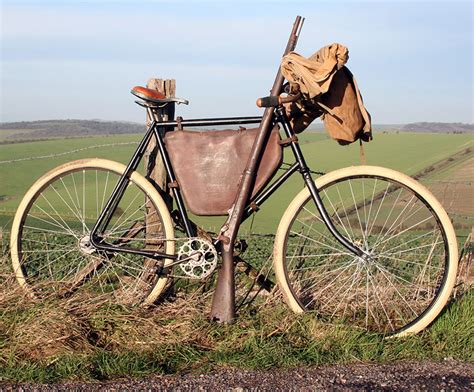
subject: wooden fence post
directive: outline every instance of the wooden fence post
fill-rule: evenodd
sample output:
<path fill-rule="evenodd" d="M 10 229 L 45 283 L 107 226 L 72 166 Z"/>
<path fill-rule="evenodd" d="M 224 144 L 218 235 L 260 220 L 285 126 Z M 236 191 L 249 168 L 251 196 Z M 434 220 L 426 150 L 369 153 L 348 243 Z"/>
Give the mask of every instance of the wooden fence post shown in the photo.
<path fill-rule="evenodd" d="M 144 159 L 147 178 L 157 185 L 161 192 L 166 202 L 170 203 L 169 196 L 166 171 L 158 151 L 155 138 L 152 138 L 146 150 Z M 148 81 L 147 86 L 148 88 L 156 90 L 168 97 L 175 97 L 176 84 L 174 79 L 157 79 L 153 78 Z M 169 103 L 159 111 L 160 116 L 163 121 L 172 120 L 174 119 L 175 107 L 175 102 Z M 151 119 L 147 117 L 147 126 L 149 126 Z"/>
<path fill-rule="evenodd" d="M 165 202 L 171 210 L 172 206 L 172 198 L 169 191 L 167 174 L 157 147 L 155 138 L 153 137 L 147 147 L 144 157 L 144 161 L 147 179 L 155 185 Z M 160 238 L 161 226 L 158 215 L 155 213 L 153 205 L 147 199 L 146 204 L 146 218 L 145 216 L 147 245 L 155 249 L 161 244 Z M 176 84 L 174 79 L 159 79 L 151 78 L 147 84 L 147 88 L 154 89 L 168 97 L 175 97 Z M 175 107 L 175 103 L 173 102 L 164 106 L 159 112 L 160 118 L 165 121 L 174 119 Z M 147 115 L 147 128 L 150 124 L 151 120 Z M 149 263 L 154 264 L 153 260 L 148 260 Z"/>

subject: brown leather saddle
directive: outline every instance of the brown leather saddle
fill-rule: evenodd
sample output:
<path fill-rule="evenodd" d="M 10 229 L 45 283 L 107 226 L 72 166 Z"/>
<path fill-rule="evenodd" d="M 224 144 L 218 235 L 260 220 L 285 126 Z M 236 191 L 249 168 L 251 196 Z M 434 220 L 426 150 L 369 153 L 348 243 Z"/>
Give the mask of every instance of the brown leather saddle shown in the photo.
<path fill-rule="evenodd" d="M 187 100 L 175 97 L 167 97 L 163 94 L 156 90 L 155 90 L 140 86 L 136 86 L 132 88 L 131 93 L 137 97 L 148 102 L 159 104 L 163 104 L 173 102 L 180 104 L 189 104 L 189 101 Z"/>

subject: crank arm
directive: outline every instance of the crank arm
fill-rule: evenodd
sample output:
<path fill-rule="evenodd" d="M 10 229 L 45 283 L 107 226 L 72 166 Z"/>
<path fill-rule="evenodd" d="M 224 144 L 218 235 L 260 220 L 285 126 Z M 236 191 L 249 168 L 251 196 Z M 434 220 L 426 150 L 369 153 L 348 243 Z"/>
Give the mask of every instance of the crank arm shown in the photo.
<path fill-rule="evenodd" d="M 255 281 L 257 285 L 268 292 L 271 292 L 275 285 L 275 283 L 263 275 L 258 273 L 257 269 L 249 263 L 238 256 L 234 256 L 234 262 L 238 270 L 245 273 L 247 276 Z"/>
<path fill-rule="evenodd" d="M 202 252 L 197 252 L 187 257 L 182 259 L 176 260 L 168 264 L 164 267 L 162 268 L 164 269 L 178 265 L 189 260 L 193 258 L 196 254 L 200 253 Z"/>

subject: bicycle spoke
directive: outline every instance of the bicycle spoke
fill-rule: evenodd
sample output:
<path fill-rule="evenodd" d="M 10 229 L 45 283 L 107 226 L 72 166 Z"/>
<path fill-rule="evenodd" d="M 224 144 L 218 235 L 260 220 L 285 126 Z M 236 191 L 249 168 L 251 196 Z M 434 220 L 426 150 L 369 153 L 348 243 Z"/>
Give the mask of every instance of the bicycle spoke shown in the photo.
<path fill-rule="evenodd" d="M 348 176 L 322 187 L 320 191 L 334 224 L 350 241 L 360 243 L 368 256 L 363 258 L 354 256 L 337 242 L 319 217 L 311 211 L 313 207 L 311 195 L 296 210 L 294 216 L 289 219 L 286 241 L 285 276 L 290 290 L 285 291 L 288 296 L 294 298 L 307 309 L 313 309 L 330 322 L 348 322 L 355 327 L 382 333 L 396 333 L 408 325 L 412 325 L 425 316 L 423 312 L 437 297 L 442 287 L 443 277 L 446 272 L 446 241 L 439 221 L 426 202 L 408 187 L 380 176 Z"/>
<path fill-rule="evenodd" d="M 375 284 L 373 277 L 368 268 L 366 268 L 367 276 L 367 280 L 372 284 L 374 295 L 378 301 L 380 305 L 382 310 L 386 317 L 392 331 L 394 330 L 394 328 L 390 317 L 385 307 L 384 302 L 380 298 L 378 294 L 378 290 L 376 285 Z M 372 311 L 370 311 L 375 322 L 380 326 L 382 325 L 378 322 L 378 318 L 374 315 Z M 369 300 L 368 291 L 368 285 L 367 287 L 367 309 L 368 307 Z M 366 327 L 368 327 L 368 315 L 367 313 L 366 322 Z"/>
<path fill-rule="evenodd" d="M 43 195 L 45 194 L 41 194 L 41 195 L 51 208 L 54 211 L 55 215 L 59 217 L 63 224 L 60 223 L 48 213 L 38 205 L 36 207 L 39 209 L 49 217 L 66 231 L 70 232 L 74 232 L 73 231 L 56 210 L 51 204 L 48 199 Z"/>
<path fill-rule="evenodd" d="M 386 236 L 394 230 L 396 230 L 402 223 L 403 225 L 403 219 L 400 223 L 395 226 L 395 225 L 405 211 L 414 199 L 414 196 L 412 196 L 409 202 L 405 204 L 404 208 L 401 211 L 393 222 L 392 224 L 382 236 L 375 241 L 374 246 L 375 247 L 382 243 Z M 415 203 L 411 205 L 409 212 L 411 211 L 411 209 L 415 206 L 416 200 Z M 413 216 L 414 213 L 413 214 L 408 217 L 408 218 L 412 216 Z M 414 212 L 417 213 L 418 210 Z M 405 217 L 406 221 L 407 217 Z M 422 206 L 419 207 L 422 208 Z"/>
<path fill-rule="evenodd" d="M 317 294 L 313 295 L 313 299 L 305 306 L 308 306 L 319 296 L 317 295 L 321 293 L 328 289 L 344 272 L 355 264 L 355 260 L 354 262 L 347 264 L 335 278 L 323 288 L 318 291 Z M 320 281 L 310 286 L 306 291 L 318 285 Z M 334 273 L 337 269 L 333 271 L 330 272 Z"/>
<path fill-rule="evenodd" d="M 382 236 L 384 232 L 384 229 L 388 222 L 393 212 L 393 211 L 398 203 L 398 201 L 403 190 L 404 189 L 400 189 L 397 195 L 397 197 L 395 201 L 393 202 L 388 215 L 383 225 L 382 226 L 378 235 L 374 242 L 375 243 L 377 243 L 379 240 L 380 236 Z"/>
<path fill-rule="evenodd" d="M 309 258 L 323 257 L 332 256 L 336 256 L 347 255 L 347 253 L 345 252 L 340 252 L 336 253 L 327 253 L 315 254 L 311 254 L 299 256 L 292 256 L 288 257 L 289 259 L 296 258 L 302 258 L 300 259 Z"/>
<path fill-rule="evenodd" d="M 359 209 L 356 202 L 354 194 L 351 180 L 349 180 L 349 186 L 351 193 L 352 199 L 354 203 L 354 207 L 357 217 L 361 234 L 365 233 L 362 227 L 362 224 L 359 213 Z M 364 242 L 365 244 L 365 239 Z"/>
<path fill-rule="evenodd" d="M 167 278 L 156 275 L 153 269 L 154 264 L 147 257 L 136 254 L 125 253 L 119 248 L 125 244 L 131 250 L 157 249 L 166 253 L 170 243 L 174 244 L 173 233 L 166 233 L 160 213 L 153 200 L 143 188 L 131 180 L 128 185 L 116 210 L 112 215 L 109 227 L 102 236 L 103 240 L 113 241 L 118 250 L 112 252 L 95 249 L 90 242 L 90 230 L 88 223 L 92 226 L 106 204 L 110 194 L 109 184 L 118 183 L 120 174 L 98 167 L 79 167 L 67 168 L 39 190 L 26 211 L 21 227 L 21 242 L 18 246 L 18 256 L 20 268 L 16 268 L 18 279 L 24 279 L 34 293 L 41 298 L 50 295 L 71 295 L 91 301 L 108 298 L 117 303 L 133 304 L 144 300 L 151 292 L 151 288 L 161 279 Z M 145 226 L 151 216 L 154 222 Z"/>
<path fill-rule="evenodd" d="M 322 237 L 326 240 L 330 242 L 331 244 L 340 246 L 342 245 L 333 238 L 335 237 L 332 237 L 332 238 L 315 229 L 315 228 L 304 223 L 301 219 L 297 219 L 297 220 L 302 226 L 306 227 L 320 235 L 320 237 Z"/>
<path fill-rule="evenodd" d="M 80 215 L 76 215 L 76 213 L 64 199 L 57 190 L 53 187 L 52 188 L 54 191 L 60 198 L 63 202 L 73 214 L 76 218 L 77 219 L 81 220 L 81 219 Z"/>
<path fill-rule="evenodd" d="M 371 234 L 376 222 L 378 217 L 386 198 L 388 191 L 390 187 L 390 183 L 387 183 L 387 185 L 384 192 L 378 208 L 374 218 L 371 226 L 368 233 L 368 237 L 370 237 L 370 233 Z"/>
<path fill-rule="evenodd" d="M 405 245 L 407 245 L 410 243 L 418 241 L 423 238 L 430 235 L 435 233 L 437 230 L 438 229 L 433 229 L 433 230 L 427 233 L 422 234 L 412 239 L 397 245 L 391 248 L 385 250 L 385 251 L 377 254 L 381 255 L 388 254 L 394 254 L 398 252 L 394 252 L 393 251 L 396 249 L 397 249 Z M 393 252 L 393 253 L 389 253 L 392 252 Z"/>
<path fill-rule="evenodd" d="M 74 207 L 75 211 L 74 216 L 76 216 L 81 222 L 81 216 L 80 212 L 79 207 L 75 202 L 68 188 L 63 180 L 63 178 L 60 178 L 60 182 L 62 183 L 64 189 L 65 189 L 68 196 L 71 202 Z"/>
<path fill-rule="evenodd" d="M 82 192 L 83 206 L 82 204 L 83 209 L 83 213 L 82 215 L 84 224 L 83 229 L 83 234 L 86 234 L 87 230 L 87 226 L 85 225 L 86 209 L 85 187 L 85 170 L 83 170 L 82 173 L 83 173 L 82 177 L 83 183 Z"/>
<path fill-rule="evenodd" d="M 353 241 L 353 236 L 352 236 L 349 234 L 347 229 L 339 215 L 337 211 L 337 209 L 333 204 L 330 197 L 329 198 L 325 190 L 323 192 L 325 196 L 325 200 L 326 200 L 330 203 L 331 207 L 335 214 L 337 219 L 340 224 L 346 235 L 349 240 Z M 320 221 L 324 223 L 324 221 L 320 218 L 318 217 Z"/>
<path fill-rule="evenodd" d="M 329 245 L 313 239 L 313 238 L 304 235 L 293 231 L 291 231 L 291 233 L 299 236 L 306 239 L 316 243 L 322 246 L 336 251 L 339 252 L 342 250 Z M 345 252 L 349 255 L 351 254 L 349 252 Z"/>
<path fill-rule="evenodd" d="M 387 238 L 383 241 L 375 245 L 375 246 L 379 246 L 382 244 L 394 239 L 395 238 L 414 228 L 427 221 L 428 220 L 432 219 L 431 215 L 423 220 L 415 224 L 400 232 L 396 234 L 391 237 Z"/>
<path fill-rule="evenodd" d="M 98 219 L 99 215 L 99 192 L 98 177 L 98 173 L 96 169 L 95 171 L 95 186 L 96 204 L 96 216 Z"/>
<path fill-rule="evenodd" d="M 101 204 L 100 211 L 103 211 L 103 208 L 105 204 L 105 198 L 107 193 L 108 188 L 108 184 L 109 176 L 110 172 L 107 172 L 107 174 L 104 187 L 104 191 L 102 196 L 102 200 Z"/>
<path fill-rule="evenodd" d="M 342 262 L 336 263 L 328 263 L 309 267 L 303 268 L 299 268 L 296 270 L 292 270 L 288 272 L 298 272 L 314 270 L 315 274 L 314 275 L 320 278 L 338 271 L 345 268 L 349 263 L 346 261 Z M 320 272 L 320 268 L 316 269 L 318 267 L 329 266 L 337 268 L 331 270 Z M 298 283 L 306 282 L 306 281 L 314 279 L 313 275 L 308 276 L 310 277 L 304 278 L 300 278 Z M 323 279 L 318 280 L 320 281 L 315 282 L 313 286 L 317 286 Z"/>
<path fill-rule="evenodd" d="M 353 231 L 352 225 L 350 224 L 349 215 L 346 210 L 345 205 L 342 198 L 338 184 L 335 184 L 335 185 L 343 210 L 345 218 L 346 216 L 347 224 L 351 232 L 352 236 L 348 236 L 350 235 L 347 233 L 349 240 L 350 238 L 352 242 L 356 237 Z"/>
<path fill-rule="evenodd" d="M 62 229 L 65 231 L 62 231 L 70 234 L 75 235 L 75 233 L 71 231 L 70 231 L 63 226 L 58 223 L 53 223 L 36 215 L 30 215 L 30 219 L 35 219 L 54 227 L 59 228 L 57 229 Z M 45 215 L 47 215 L 48 216 L 50 214 L 45 213 Z"/>
<path fill-rule="evenodd" d="M 431 247 L 435 246 L 439 244 L 443 244 L 443 241 L 439 241 L 432 243 L 418 246 L 407 249 L 400 250 L 395 252 L 388 253 L 387 251 L 381 253 L 377 256 L 383 256 L 383 257 L 392 255 L 396 254 L 397 255 L 405 253 L 415 251 L 413 250 L 423 249 L 427 247 Z"/>
<path fill-rule="evenodd" d="M 122 213 L 117 219 L 115 224 L 110 230 L 112 233 L 116 224 L 118 224 L 124 215 L 129 209 L 132 205 L 135 200 L 141 195 L 137 193 L 135 196 L 129 203 L 125 209 Z M 142 204 L 137 210 L 136 209 L 132 215 L 134 215 L 137 211 L 145 206 L 145 204 Z"/>
<path fill-rule="evenodd" d="M 59 234 L 69 236 L 74 236 L 72 237 L 78 238 L 77 234 L 76 234 L 72 232 L 63 232 L 55 230 L 46 229 L 28 225 L 24 225 L 24 228 L 35 230 L 41 232 L 46 232 L 55 234 Z"/>
<path fill-rule="evenodd" d="M 80 221 L 82 224 L 82 229 L 83 233 L 81 234 L 84 234 L 87 227 L 85 221 L 85 217 L 83 213 L 83 208 L 81 205 L 79 195 L 75 178 L 75 173 L 71 173 L 70 175 L 73 182 L 74 187 L 74 191 L 78 208 L 79 218 L 80 216 Z"/>
<path fill-rule="evenodd" d="M 409 303 L 407 302 L 405 298 L 400 292 L 397 288 L 387 276 L 384 271 L 384 269 L 377 265 L 376 266 L 376 267 L 382 274 L 386 279 L 390 286 L 392 286 L 395 290 L 395 291 L 401 299 L 410 309 L 415 315 L 415 316 L 419 316 L 418 315 L 413 309 Z M 390 274 L 396 278 L 400 278 L 399 277 L 393 274 Z M 399 279 L 402 280 L 403 282 L 403 279 Z"/>

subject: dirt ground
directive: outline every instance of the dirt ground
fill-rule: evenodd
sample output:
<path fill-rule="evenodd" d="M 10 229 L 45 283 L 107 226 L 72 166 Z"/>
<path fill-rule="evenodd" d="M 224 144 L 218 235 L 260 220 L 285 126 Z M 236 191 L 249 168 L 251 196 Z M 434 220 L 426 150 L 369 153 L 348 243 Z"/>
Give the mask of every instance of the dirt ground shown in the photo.
<path fill-rule="evenodd" d="M 474 364 L 458 362 L 448 359 L 440 363 L 424 362 L 383 365 L 366 364 L 323 366 L 285 370 L 255 371 L 246 371 L 228 368 L 204 374 L 186 374 L 174 376 L 155 376 L 137 380 L 120 380 L 104 383 L 68 383 L 52 385 L 36 385 L 28 384 L 14 385 L 0 384 L 0 389 L 6 391 L 124 391 L 132 390 L 149 391 L 311 391 L 331 390 L 390 391 L 474 391 Z"/>

